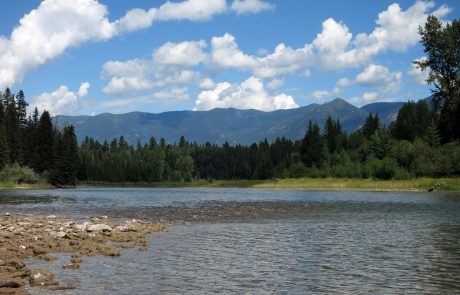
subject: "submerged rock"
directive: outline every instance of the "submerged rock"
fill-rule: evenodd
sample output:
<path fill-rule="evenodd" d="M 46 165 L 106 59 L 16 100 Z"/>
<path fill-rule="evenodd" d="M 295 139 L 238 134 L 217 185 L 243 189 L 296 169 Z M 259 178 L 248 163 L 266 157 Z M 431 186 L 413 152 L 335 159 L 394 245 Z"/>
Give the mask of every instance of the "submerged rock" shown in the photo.
<path fill-rule="evenodd" d="M 69 282 L 63 285 L 61 285 L 53 286 L 49 287 L 50 290 L 67 290 L 74 289 L 76 288 L 76 284 L 72 282 Z"/>
<path fill-rule="evenodd" d="M 29 274 L 29 284 L 32 286 L 47 286 L 56 284 L 54 280 L 54 275 L 49 271 L 41 269 L 37 269 L 33 270 L 30 270 L 28 276 Z"/>
<path fill-rule="evenodd" d="M 80 264 L 78 263 L 69 263 L 71 264 L 66 264 L 61 267 L 64 269 L 78 269 L 80 268 Z"/>

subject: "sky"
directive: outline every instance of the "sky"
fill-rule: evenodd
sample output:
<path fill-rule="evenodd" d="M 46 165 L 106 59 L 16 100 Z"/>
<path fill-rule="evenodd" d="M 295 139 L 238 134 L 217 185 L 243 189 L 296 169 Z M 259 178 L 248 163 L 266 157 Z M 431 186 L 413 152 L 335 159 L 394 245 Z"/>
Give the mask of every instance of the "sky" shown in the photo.
<path fill-rule="evenodd" d="M 398 101 L 417 100 L 430 95 L 430 86 L 425 83 L 426 73 L 415 67 L 412 61 L 425 57 L 418 30 L 431 13 L 446 23 L 460 17 L 458 0 L 412 1 L 325 0 L 319 1 L 289 0 L 189 0 L 181 1 L 143 0 L 118 1 L 96 0 L 30 0 L 4 2 L 0 14 L 0 89 L 23 90 L 31 108 L 47 109 L 53 115 L 93 115 L 106 112 L 117 113 L 140 111 L 156 113 L 175 110 L 194 110 L 198 111 L 220 108 L 256 109 L 266 111 L 301 107 L 313 103 L 323 103 L 339 97 L 357 106 L 383 101 Z"/>

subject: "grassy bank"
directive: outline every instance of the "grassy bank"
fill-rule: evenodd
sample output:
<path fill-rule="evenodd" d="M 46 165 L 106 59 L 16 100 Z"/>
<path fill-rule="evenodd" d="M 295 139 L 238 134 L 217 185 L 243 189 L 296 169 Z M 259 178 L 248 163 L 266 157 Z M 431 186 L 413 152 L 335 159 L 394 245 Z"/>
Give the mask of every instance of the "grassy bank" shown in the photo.
<path fill-rule="evenodd" d="M 276 188 L 309 189 L 342 190 L 358 190 L 381 191 L 425 191 L 433 189 L 447 191 L 460 191 L 460 178 L 445 178 L 441 179 L 425 178 L 420 178 L 404 180 L 384 180 L 362 179 L 315 178 L 302 178 L 300 179 L 282 179 L 278 181 L 273 181 L 254 185 L 254 187 L 263 188 Z"/>
<path fill-rule="evenodd" d="M 52 185 L 48 183 L 43 183 L 25 184 L 19 184 L 12 182 L 0 182 L 0 189 L 38 189 L 49 188 L 53 188 L 53 186 Z"/>
<path fill-rule="evenodd" d="M 81 183 L 82 186 L 106 186 L 129 187 L 163 187 L 167 188 L 192 187 L 200 187 L 223 188 L 233 187 L 244 188 L 271 188 L 294 189 L 325 190 L 357 190 L 380 191 L 427 191 L 431 189 L 446 191 L 460 191 L 460 178 L 443 178 L 439 179 L 427 178 L 420 178 L 404 180 L 384 180 L 362 179 L 338 178 L 299 178 L 297 179 L 259 180 L 236 180 L 214 181 L 206 181 L 202 180 L 189 182 L 167 182 L 145 183 L 118 183 L 96 182 L 89 182 Z"/>

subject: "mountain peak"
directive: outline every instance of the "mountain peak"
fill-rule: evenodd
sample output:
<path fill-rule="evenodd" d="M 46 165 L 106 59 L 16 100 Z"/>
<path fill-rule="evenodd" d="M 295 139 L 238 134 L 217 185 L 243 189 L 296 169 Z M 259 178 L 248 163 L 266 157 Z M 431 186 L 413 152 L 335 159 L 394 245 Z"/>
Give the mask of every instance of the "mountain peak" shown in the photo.
<path fill-rule="evenodd" d="M 336 98 L 331 101 L 327 103 L 324 104 L 351 104 L 345 100 L 341 98 Z"/>

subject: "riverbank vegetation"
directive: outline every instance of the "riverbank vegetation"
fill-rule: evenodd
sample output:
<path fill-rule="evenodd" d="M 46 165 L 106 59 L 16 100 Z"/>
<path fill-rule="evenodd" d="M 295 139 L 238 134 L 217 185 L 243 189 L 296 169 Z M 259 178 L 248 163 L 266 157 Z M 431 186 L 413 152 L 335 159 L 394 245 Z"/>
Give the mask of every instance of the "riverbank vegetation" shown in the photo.
<path fill-rule="evenodd" d="M 322 131 L 317 122 L 306 122 L 306 133 L 303 139 L 297 140 L 279 138 L 271 142 L 264 140 L 248 146 L 224 144 L 220 146 L 210 143 L 200 144 L 189 142 L 182 136 L 177 143 L 168 143 L 162 138 L 152 137 L 148 143 L 129 144 L 123 136 L 108 142 L 102 142 L 87 137 L 78 148 L 73 127 L 68 125 L 60 131 L 53 126 L 49 113 L 45 111 L 39 116 L 37 109 L 31 116 L 26 117 L 27 104 L 22 90 L 16 96 L 8 89 L 0 95 L 0 169 L 0 182 L 17 183 L 47 181 L 56 186 L 74 185 L 76 181 L 112 183 L 183 183 L 213 184 L 217 180 L 230 180 L 244 183 L 248 180 L 288 179 L 277 182 L 272 187 L 303 187 L 308 183 L 311 188 L 335 187 L 360 189 L 375 180 L 394 180 L 386 183 L 396 186 L 400 183 L 408 183 L 402 186 L 432 188 L 436 185 L 410 184 L 413 178 L 440 178 L 460 176 L 460 55 L 458 48 L 460 21 L 456 20 L 443 27 L 437 18 L 430 16 L 420 32 L 425 49 L 426 59 L 416 62 L 420 68 L 429 72 L 427 82 L 434 85 L 433 95 L 428 99 L 416 102 L 410 101 L 402 106 L 395 121 L 389 126 L 384 126 L 377 114 L 370 114 L 360 129 L 349 134 L 342 129 L 340 120 L 330 117 L 325 118 Z M 269 186 L 266 181 L 252 185 Z M 289 180 L 293 178 L 301 178 L 305 181 Z M 324 179 L 314 182 L 314 178 Z"/>
<path fill-rule="evenodd" d="M 142 187 L 165 188 L 253 188 L 276 189 L 295 189 L 318 190 L 352 190 L 375 191 L 429 191 L 433 190 L 442 191 L 460 191 L 460 178 L 416 178 L 401 180 L 385 180 L 350 178 L 311 178 L 306 177 L 302 178 L 289 178 L 279 179 L 257 180 L 194 180 L 187 182 L 172 182 L 168 181 L 160 182 L 127 182 L 119 183 L 95 181 L 88 181 L 80 183 L 80 186 L 101 187 Z"/>

